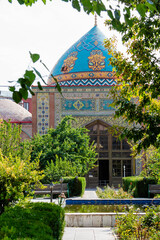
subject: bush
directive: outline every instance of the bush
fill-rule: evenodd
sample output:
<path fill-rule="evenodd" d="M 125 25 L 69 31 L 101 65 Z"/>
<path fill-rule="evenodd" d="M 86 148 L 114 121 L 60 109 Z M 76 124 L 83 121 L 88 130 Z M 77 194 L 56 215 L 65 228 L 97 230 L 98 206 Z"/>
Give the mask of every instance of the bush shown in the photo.
<path fill-rule="evenodd" d="M 121 187 L 117 190 L 114 189 L 114 187 L 109 187 L 107 184 L 106 188 L 105 186 L 103 191 L 101 188 L 97 187 L 97 191 L 96 192 L 98 197 L 104 199 L 125 199 L 129 198 L 129 199 L 133 198 L 132 194 L 124 191 L 122 187 Z"/>
<path fill-rule="evenodd" d="M 64 177 L 64 182 L 67 183 L 68 183 L 69 193 L 69 197 L 76 196 L 83 196 L 85 190 L 86 184 L 86 179 L 83 177 L 73 178 L 75 177 L 66 177 L 65 179 Z"/>
<path fill-rule="evenodd" d="M 136 197 L 140 197 L 138 198 L 144 197 L 148 197 L 148 185 L 151 184 L 156 184 L 157 182 L 154 178 L 146 177 L 147 178 L 137 176 L 133 176 L 131 177 L 125 177 L 122 179 L 123 183 L 122 182 L 123 190 L 126 191 L 132 191 L 135 187 L 134 193 L 133 191 L 133 196 Z"/>
<path fill-rule="evenodd" d="M 63 160 L 57 156 L 56 155 L 56 159 L 54 163 L 51 159 L 51 161 L 50 163 L 48 162 L 44 171 L 44 177 L 42 181 L 44 183 L 49 183 L 59 181 L 62 177 L 71 176 L 76 176 L 77 174 L 76 169 L 73 165 L 71 161 L 70 161 L 65 158 Z"/>
<path fill-rule="evenodd" d="M 135 212 L 133 207 L 131 205 L 129 212 L 125 213 L 127 214 L 120 215 L 116 217 L 116 226 L 115 231 L 119 238 L 117 239 L 126 240 L 130 239 L 135 240 L 143 240 L 141 239 L 147 240 L 151 239 L 155 240 L 159 240 L 160 238 L 160 222 L 159 207 L 155 208 L 149 208 L 145 210 L 146 214 L 147 215 L 138 216 L 137 212 Z"/>
<path fill-rule="evenodd" d="M 26 203 L 23 205 L 16 205 L 15 207 L 9 208 L 0 216 L 0 239 L 23 239 L 48 240 L 61 240 L 63 235 L 64 227 L 64 209 L 57 205 L 49 203 Z"/>
<path fill-rule="evenodd" d="M 4 210 L 5 206 L 7 206 L 14 203 L 19 200 L 24 198 L 25 196 L 25 192 L 30 192 L 31 190 L 31 183 L 35 183 L 39 184 L 39 182 L 43 176 L 41 171 L 40 173 L 39 168 L 39 161 L 37 160 L 33 161 L 35 162 L 30 162 L 30 158 L 28 156 L 27 158 L 23 160 L 19 157 L 12 157 L 14 156 L 10 155 L 7 157 L 3 156 L 3 155 L 0 148 L 0 215 Z"/>

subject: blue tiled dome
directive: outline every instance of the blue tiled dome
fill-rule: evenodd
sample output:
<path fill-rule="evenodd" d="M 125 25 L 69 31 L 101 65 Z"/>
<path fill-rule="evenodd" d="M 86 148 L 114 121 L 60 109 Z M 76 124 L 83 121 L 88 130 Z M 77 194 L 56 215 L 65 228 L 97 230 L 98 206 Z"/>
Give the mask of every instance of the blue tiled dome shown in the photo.
<path fill-rule="evenodd" d="M 52 77 L 53 75 L 59 81 L 61 86 L 95 86 L 100 85 L 102 86 L 107 85 L 115 85 L 115 78 L 114 78 L 111 65 L 109 65 L 109 60 L 108 60 L 111 56 L 109 55 L 107 50 L 104 46 L 104 39 L 106 38 L 96 25 L 81 38 L 65 52 L 54 67 L 49 78 L 48 83 L 54 86 L 54 81 Z"/>

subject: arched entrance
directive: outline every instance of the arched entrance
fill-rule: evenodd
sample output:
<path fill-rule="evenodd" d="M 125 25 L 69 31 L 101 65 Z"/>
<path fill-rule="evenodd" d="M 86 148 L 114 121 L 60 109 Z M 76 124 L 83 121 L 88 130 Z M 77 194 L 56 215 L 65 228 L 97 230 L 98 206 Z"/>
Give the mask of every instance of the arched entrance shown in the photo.
<path fill-rule="evenodd" d="M 133 161 L 131 156 L 131 152 L 129 144 L 125 140 L 121 141 L 116 137 L 112 135 L 110 131 L 108 131 L 111 126 L 100 120 L 97 120 L 85 126 L 89 131 L 91 142 L 95 141 L 94 142 L 98 156 L 97 166 L 93 169 L 90 170 L 86 178 L 87 180 L 87 187 L 106 186 L 107 184 L 112 185 L 117 186 L 122 183 L 122 177 L 129 176 L 133 175 Z"/>

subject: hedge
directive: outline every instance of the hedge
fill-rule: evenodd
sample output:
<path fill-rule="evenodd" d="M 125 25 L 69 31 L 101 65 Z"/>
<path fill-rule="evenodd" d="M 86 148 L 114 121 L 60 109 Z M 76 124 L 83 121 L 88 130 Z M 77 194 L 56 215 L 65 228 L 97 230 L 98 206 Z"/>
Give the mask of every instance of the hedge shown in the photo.
<path fill-rule="evenodd" d="M 122 180 L 122 186 L 124 191 L 134 190 L 132 189 L 135 188 L 133 195 L 134 197 L 141 198 L 147 198 L 148 196 L 148 185 L 151 184 L 155 184 L 157 183 L 155 179 L 154 178 L 146 177 L 146 178 L 138 176 L 134 176 L 130 177 L 124 177 Z"/>
<path fill-rule="evenodd" d="M 52 203 L 43 203 L 37 202 L 39 203 L 26 203 L 22 206 L 18 205 L 8 208 L 0 217 L 0 239 L 20 239 L 49 240 L 61 240 L 62 238 L 65 224 L 64 221 L 64 209 L 59 206 Z"/>
<path fill-rule="evenodd" d="M 77 177 L 79 178 L 75 177 L 76 178 L 72 177 L 65 177 L 64 179 L 64 183 L 68 183 L 69 193 L 68 192 L 69 196 L 69 197 L 76 196 L 83 196 L 83 195 L 85 191 L 86 184 L 86 180 L 85 177 Z"/>

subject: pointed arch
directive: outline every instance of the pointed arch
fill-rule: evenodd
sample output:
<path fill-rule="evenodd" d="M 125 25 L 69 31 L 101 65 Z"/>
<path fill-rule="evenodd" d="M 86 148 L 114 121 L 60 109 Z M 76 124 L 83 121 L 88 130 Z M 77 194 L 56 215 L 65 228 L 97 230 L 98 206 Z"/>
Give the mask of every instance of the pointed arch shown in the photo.
<path fill-rule="evenodd" d="M 100 119 L 97 119 L 85 125 L 85 126 L 89 131 L 90 138 L 90 142 L 93 143 L 96 148 L 98 155 L 97 167 L 90 170 L 87 179 L 87 185 L 90 187 L 94 187 L 97 185 L 103 186 L 107 184 L 117 186 L 122 183 L 122 177 L 129 176 L 133 175 L 133 162 L 130 147 L 126 140 L 121 141 L 115 136 L 113 136 L 109 130 L 112 126 Z"/>

